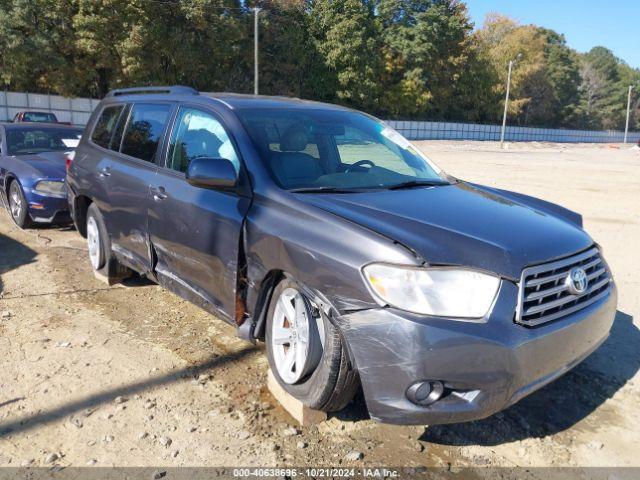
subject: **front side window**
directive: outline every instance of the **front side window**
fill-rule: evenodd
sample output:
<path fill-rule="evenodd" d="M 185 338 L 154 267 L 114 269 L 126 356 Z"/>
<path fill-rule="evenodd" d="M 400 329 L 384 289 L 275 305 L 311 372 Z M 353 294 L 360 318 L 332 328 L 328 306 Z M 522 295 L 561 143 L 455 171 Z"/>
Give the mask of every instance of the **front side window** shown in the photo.
<path fill-rule="evenodd" d="M 134 104 L 129 115 L 129 120 L 122 141 L 121 152 L 127 155 L 153 163 L 158 147 L 158 145 L 166 127 L 171 106 L 167 104 Z"/>
<path fill-rule="evenodd" d="M 73 150 L 78 144 L 83 131 L 79 129 L 35 127 L 29 128 L 20 127 L 22 128 L 7 129 L 6 136 L 8 151 L 8 155 L 20 155 L 33 154 L 51 151 L 60 151 Z"/>
<path fill-rule="evenodd" d="M 214 161 L 221 158 L 231 161 L 238 173 L 239 169 L 239 159 L 234 147 L 222 124 L 212 115 L 197 109 L 184 107 L 179 111 L 170 140 L 166 167 L 181 172 L 185 172 L 191 160 L 198 158 L 210 158 Z"/>
<path fill-rule="evenodd" d="M 285 189 L 313 189 L 317 190 L 338 189 L 380 189 L 402 187 L 406 185 L 425 184 L 444 185 L 449 183 L 444 174 L 405 138 L 382 122 L 359 112 L 340 110 L 292 107 L 273 109 L 240 109 L 238 114 L 252 141 L 276 180 Z"/>
<path fill-rule="evenodd" d="M 106 107 L 102 112 L 95 126 L 91 136 L 92 141 L 96 144 L 104 148 L 109 148 L 110 142 L 121 112 L 123 108 L 123 105 Z"/>

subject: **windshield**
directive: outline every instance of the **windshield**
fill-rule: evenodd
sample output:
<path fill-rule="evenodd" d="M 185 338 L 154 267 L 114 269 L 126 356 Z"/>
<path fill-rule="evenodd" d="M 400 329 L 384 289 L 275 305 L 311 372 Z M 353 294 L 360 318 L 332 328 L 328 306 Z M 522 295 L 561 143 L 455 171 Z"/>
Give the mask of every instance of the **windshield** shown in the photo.
<path fill-rule="evenodd" d="M 8 155 L 20 155 L 37 153 L 49 151 L 71 150 L 77 146 L 83 130 L 78 129 L 34 127 L 32 128 L 17 128 L 7 129 L 6 136 L 8 151 Z"/>
<path fill-rule="evenodd" d="M 323 190 L 387 188 L 402 185 L 449 184 L 442 172 L 400 134 L 383 123 L 367 115 L 352 111 L 292 108 L 288 109 L 240 109 L 238 115 L 279 185 L 288 190 Z"/>

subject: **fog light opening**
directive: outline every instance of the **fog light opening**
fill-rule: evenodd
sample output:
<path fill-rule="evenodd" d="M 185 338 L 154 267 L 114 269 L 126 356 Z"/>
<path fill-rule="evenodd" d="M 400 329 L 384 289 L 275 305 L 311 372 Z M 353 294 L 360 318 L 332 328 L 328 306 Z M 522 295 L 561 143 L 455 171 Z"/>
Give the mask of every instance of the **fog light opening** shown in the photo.
<path fill-rule="evenodd" d="M 422 406 L 427 406 L 433 404 L 441 398 L 444 392 L 444 386 L 442 382 L 438 381 L 420 381 L 411 385 L 408 389 L 406 393 L 407 398 L 413 403 Z"/>

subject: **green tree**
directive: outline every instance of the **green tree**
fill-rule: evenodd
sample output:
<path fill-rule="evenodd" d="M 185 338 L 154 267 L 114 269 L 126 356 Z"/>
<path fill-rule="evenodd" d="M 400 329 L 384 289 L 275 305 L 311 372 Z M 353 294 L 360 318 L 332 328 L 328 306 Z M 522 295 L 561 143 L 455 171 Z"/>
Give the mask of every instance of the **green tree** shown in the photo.
<path fill-rule="evenodd" d="M 459 116 L 459 111 L 452 113 L 451 108 L 455 105 L 454 94 L 467 65 L 472 25 L 469 20 L 465 4 L 456 0 L 380 0 L 378 9 L 383 41 L 383 57 L 385 61 L 384 91 L 381 108 L 393 116 L 405 115 L 416 117 L 444 118 L 448 115 Z"/>
<path fill-rule="evenodd" d="M 523 27 L 509 17 L 495 14 L 489 14 L 486 19 L 482 29 L 478 31 L 477 38 L 486 54 L 488 60 L 497 73 L 500 82 L 493 87 L 503 99 L 505 94 L 508 61 L 518 58 L 512 72 L 509 108 L 509 114 L 517 118 L 518 124 L 526 124 L 530 113 L 531 103 L 535 101 L 532 97 L 541 95 L 549 89 L 548 84 L 536 85 L 536 81 L 542 78 L 541 72 L 544 68 L 543 56 L 544 52 L 544 41 L 534 27 L 527 26 Z"/>
<path fill-rule="evenodd" d="M 630 119 L 629 126 L 630 130 L 640 130 L 640 69 L 634 69 L 622 62 L 619 66 L 619 71 L 620 79 L 619 84 L 621 89 L 627 94 L 629 85 L 633 87 L 631 97 Z M 626 111 L 625 113 L 625 120 L 626 118 Z"/>
<path fill-rule="evenodd" d="M 583 97 L 581 106 L 581 110 L 585 119 L 585 125 L 591 128 L 618 129 L 624 128 L 624 123 L 626 115 L 626 106 L 628 82 L 633 80 L 627 75 L 625 81 L 621 78 L 626 66 L 609 50 L 604 47 L 595 47 L 582 56 L 582 67 L 581 71 L 582 81 L 581 88 Z"/>
<path fill-rule="evenodd" d="M 34 91 L 48 91 L 66 93 L 71 91 L 68 77 L 73 68 L 76 58 L 72 40 L 73 36 L 72 19 L 76 10 L 75 2 L 71 0 L 0 0 L 0 79 L 6 87 L 19 90 Z"/>
<path fill-rule="evenodd" d="M 331 0 L 312 0 L 310 7 L 310 28 L 314 43 L 330 76 L 330 80 L 335 82 L 335 97 L 345 104 L 370 110 L 376 110 L 380 88 L 379 80 L 382 69 L 380 58 L 379 26 L 374 15 L 374 4 L 366 1 L 352 0 L 335 1 Z"/>
<path fill-rule="evenodd" d="M 521 54 L 513 72 L 509 119 L 516 124 L 589 128 L 624 128 L 627 88 L 634 84 L 630 128 L 640 128 L 640 70 L 629 67 L 603 46 L 581 55 L 568 47 L 562 34 L 533 25 L 523 25 L 505 16 L 490 14 L 481 28 L 473 33 L 464 2 L 457 0 L 213 0 L 0 0 L 0 82 L 9 89 L 100 97 L 113 88 L 137 85 L 186 84 L 205 91 L 218 90 L 253 91 L 253 5 L 260 7 L 260 91 L 346 104 L 385 117 L 454 120 L 497 123 L 501 117 L 508 62 Z"/>
<path fill-rule="evenodd" d="M 77 13 L 73 18 L 74 35 L 69 40 L 74 43 L 78 54 L 77 61 L 74 67 L 74 76 L 77 80 L 72 88 L 76 94 L 80 93 L 86 95 L 102 97 L 112 88 L 129 85 L 129 81 L 124 70 L 124 46 L 133 27 L 136 14 L 134 4 L 126 0 L 79 0 L 79 8 Z"/>
<path fill-rule="evenodd" d="M 243 66 L 247 25 L 237 0 L 197 0 L 177 2 L 151 2 L 139 0 L 131 3 L 133 19 L 128 36 L 122 46 L 123 75 L 130 81 L 139 84 L 185 84 L 201 90 L 224 90 L 246 78 Z"/>
<path fill-rule="evenodd" d="M 299 97 L 306 93 L 306 88 L 311 69 L 311 60 L 314 56 L 315 45 L 309 33 L 308 20 L 305 0 L 262 0 L 257 4 L 261 9 L 259 16 L 260 46 L 259 50 L 260 60 L 260 93 L 274 95 L 285 95 Z M 249 76 L 253 76 L 253 34 L 250 39 L 252 44 L 247 48 L 249 69 Z M 253 32 L 253 18 L 250 18 L 251 32 Z"/>
<path fill-rule="evenodd" d="M 575 51 L 567 47 L 564 35 L 547 29 L 538 29 L 546 39 L 544 55 L 546 64 L 546 75 L 552 91 L 553 113 L 547 118 L 541 118 L 540 122 L 545 123 L 549 126 L 578 126 L 580 122 L 578 109 L 580 101 L 580 86 L 581 82 L 579 58 Z"/>
<path fill-rule="evenodd" d="M 458 80 L 453 84 L 452 99 L 449 111 L 455 115 L 447 118 L 469 122 L 482 123 L 495 123 L 500 121 L 502 110 L 502 100 L 504 96 L 501 85 L 503 71 L 498 72 L 490 60 L 488 52 L 481 47 L 474 34 L 471 39 L 467 56 L 462 66 L 462 72 Z"/>

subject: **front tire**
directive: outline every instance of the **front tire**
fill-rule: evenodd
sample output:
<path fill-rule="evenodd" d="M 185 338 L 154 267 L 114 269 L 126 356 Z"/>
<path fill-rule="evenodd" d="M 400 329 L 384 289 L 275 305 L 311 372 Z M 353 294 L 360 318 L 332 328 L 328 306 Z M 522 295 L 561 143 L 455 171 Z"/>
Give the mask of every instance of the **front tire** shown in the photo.
<path fill-rule="evenodd" d="M 278 285 L 274 291 L 269 307 L 265 337 L 270 368 L 279 384 L 290 394 L 311 408 L 328 412 L 341 410 L 351 401 L 359 385 L 357 372 L 350 363 L 340 332 L 331 322 L 328 317 L 307 298 L 294 280 L 285 277 Z"/>
<path fill-rule="evenodd" d="M 9 186 L 8 201 L 10 214 L 16 225 L 22 229 L 30 228 L 34 225 L 28 211 L 28 203 L 25 197 L 20 184 L 17 180 L 13 180 Z"/>
<path fill-rule="evenodd" d="M 119 263 L 112 252 L 110 239 L 101 213 L 97 206 L 92 203 L 87 210 L 86 222 L 87 242 L 90 263 L 96 275 L 110 285 L 114 284 L 130 276 L 131 271 Z"/>

